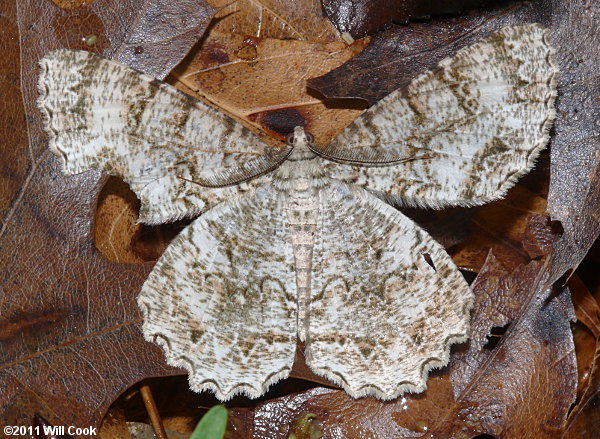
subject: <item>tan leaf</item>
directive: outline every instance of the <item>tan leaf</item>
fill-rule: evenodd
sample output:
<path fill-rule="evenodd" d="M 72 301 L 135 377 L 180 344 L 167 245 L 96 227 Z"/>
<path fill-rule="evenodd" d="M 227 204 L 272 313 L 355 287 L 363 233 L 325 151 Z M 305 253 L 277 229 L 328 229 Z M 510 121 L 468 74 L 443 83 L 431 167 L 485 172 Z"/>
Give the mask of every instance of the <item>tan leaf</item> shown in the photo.
<path fill-rule="evenodd" d="M 140 263 L 155 260 L 160 256 L 168 244 L 181 230 L 189 221 L 185 220 L 160 226 L 149 226 L 137 222 L 140 204 L 135 194 L 126 183 L 115 177 L 110 177 L 99 193 L 95 219 L 94 236 L 96 247 L 109 261 L 120 263 Z"/>
<path fill-rule="evenodd" d="M 140 263 L 145 261 L 131 250 L 131 243 L 134 236 L 139 232 L 141 225 L 136 223 L 139 203 L 135 195 L 131 196 L 131 191 L 125 182 L 112 177 L 103 188 L 98 200 L 94 233 L 96 246 L 106 258 L 114 262 L 125 263 Z"/>
<path fill-rule="evenodd" d="M 297 125 L 304 125 L 307 130 L 314 135 L 318 144 L 325 144 L 360 114 L 361 109 L 350 109 L 328 108 L 323 101 L 307 93 L 306 80 L 313 76 L 322 74 L 343 63 L 364 48 L 368 41 L 360 40 L 349 46 L 342 42 L 324 43 L 318 42 L 246 37 L 238 34 L 212 32 L 209 39 L 173 72 L 174 84 L 184 90 L 193 93 L 246 124 L 262 130 L 282 140 Z"/>
<path fill-rule="evenodd" d="M 320 0 L 295 0 L 291 2 L 287 0 L 240 0 L 236 1 L 224 0 L 209 0 L 208 2 L 211 6 L 224 8 L 216 15 L 217 20 L 209 35 L 213 32 L 234 32 L 238 34 L 266 38 L 293 39 L 303 40 L 340 41 L 340 34 L 330 21 L 322 12 Z"/>
<path fill-rule="evenodd" d="M 94 1 L 95 0 L 50 0 L 59 7 L 63 8 L 64 9 L 75 9 L 83 7 L 90 3 Z"/>

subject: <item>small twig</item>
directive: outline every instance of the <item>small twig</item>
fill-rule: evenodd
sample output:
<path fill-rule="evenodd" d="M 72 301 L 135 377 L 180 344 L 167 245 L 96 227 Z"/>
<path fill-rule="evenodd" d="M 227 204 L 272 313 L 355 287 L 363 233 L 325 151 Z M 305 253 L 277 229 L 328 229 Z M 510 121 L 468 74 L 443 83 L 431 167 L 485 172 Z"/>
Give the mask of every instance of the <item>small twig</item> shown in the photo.
<path fill-rule="evenodd" d="M 167 435 L 163 426 L 162 421 L 155 402 L 148 384 L 140 384 L 140 392 L 145 406 L 148 414 L 150 418 L 151 422 L 155 435 L 159 439 L 168 439 Z"/>

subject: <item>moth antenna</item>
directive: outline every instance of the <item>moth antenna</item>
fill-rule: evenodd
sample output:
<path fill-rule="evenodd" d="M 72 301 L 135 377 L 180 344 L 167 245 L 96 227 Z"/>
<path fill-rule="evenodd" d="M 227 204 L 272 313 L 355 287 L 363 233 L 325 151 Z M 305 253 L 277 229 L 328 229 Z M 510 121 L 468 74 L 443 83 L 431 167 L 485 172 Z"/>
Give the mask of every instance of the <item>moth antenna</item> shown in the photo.
<path fill-rule="evenodd" d="M 354 164 L 368 166 L 389 166 L 417 160 L 431 159 L 435 157 L 426 154 L 411 156 L 399 156 L 386 158 L 386 157 L 377 158 L 370 160 L 367 158 L 353 158 L 350 153 L 348 156 L 343 156 L 332 153 L 328 153 L 315 147 L 312 141 L 315 138 L 311 135 L 308 144 L 310 150 L 317 155 L 325 159 L 339 163 Z"/>
<path fill-rule="evenodd" d="M 270 148 L 266 154 L 258 157 L 248 162 L 205 177 L 199 176 L 195 181 L 179 176 L 177 178 L 191 183 L 210 188 L 217 188 L 235 185 L 264 175 L 278 168 L 291 154 L 294 149 L 293 145 L 289 144 L 279 152 L 274 151 L 281 148 Z"/>

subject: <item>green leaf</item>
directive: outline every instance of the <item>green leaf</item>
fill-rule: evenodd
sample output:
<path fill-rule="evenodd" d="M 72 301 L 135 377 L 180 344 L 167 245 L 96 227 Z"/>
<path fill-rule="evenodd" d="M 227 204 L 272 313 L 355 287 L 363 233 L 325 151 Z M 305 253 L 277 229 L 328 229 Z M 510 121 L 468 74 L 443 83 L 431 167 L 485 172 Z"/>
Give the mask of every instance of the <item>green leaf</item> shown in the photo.
<path fill-rule="evenodd" d="M 228 416 L 228 410 L 222 405 L 218 405 L 213 407 L 202 417 L 191 436 L 190 439 L 223 439 L 226 428 Z"/>

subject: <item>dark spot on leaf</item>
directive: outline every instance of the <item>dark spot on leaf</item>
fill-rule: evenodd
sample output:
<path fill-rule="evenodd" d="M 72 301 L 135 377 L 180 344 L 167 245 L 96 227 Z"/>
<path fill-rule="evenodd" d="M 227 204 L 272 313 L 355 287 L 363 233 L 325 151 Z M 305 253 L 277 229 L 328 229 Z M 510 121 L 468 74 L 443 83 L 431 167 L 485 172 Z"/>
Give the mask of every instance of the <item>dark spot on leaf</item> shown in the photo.
<path fill-rule="evenodd" d="M 257 55 L 257 51 L 255 47 L 250 45 L 248 46 L 243 46 L 235 52 L 239 59 L 240 58 L 246 60 L 251 60 L 249 61 L 256 59 Z"/>
<path fill-rule="evenodd" d="M 490 333 L 487 337 L 488 341 L 484 346 L 484 349 L 493 350 L 497 345 L 506 331 L 510 324 L 510 322 L 501 327 L 492 327 Z"/>
<path fill-rule="evenodd" d="M 141 46 L 136 46 L 134 49 L 134 54 L 139 55 L 143 53 L 144 52 L 144 48 Z"/>
<path fill-rule="evenodd" d="M 256 113 L 249 116 L 249 119 L 258 123 L 265 129 L 278 137 L 283 138 L 292 132 L 296 126 L 301 126 L 306 128 L 307 122 L 301 113 L 296 108 L 286 108 L 288 109 L 277 110 L 260 113 Z"/>
<path fill-rule="evenodd" d="M 73 310 L 69 311 L 65 310 L 41 310 L 37 312 L 21 313 L 9 321 L 0 324 L 0 340 L 16 339 L 18 335 L 23 337 L 29 333 L 39 333 L 44 329 L 49 329 L 63 321 L 67 315 L 77 313 Z"/>
<path fill-rule="evenodd" d="M 561 343 L 564 338 L 565 328 L 569 322 L 565 322 L 563 313 L 557 304 L 558 297 L 557 299 L 559 289 L 556 289 L 545 302 L 539 313 L 533 322 L 532 329 L 537 339 L 541 341 L 544 346 L 551 344 Z"/>
<path fill-rule="evenodd" d="M 495 436 L 487 434 L 480 434 L 478 435 L 471 438 L 472 439 L 496 439 Z"/>
<path fill-rule="evenodd" d="M 202 52 L 202 57 L 204 62 L 208 64 L 222 64 L 226 63 L 230 61 L 229 57 L 225 49 L 220 46 L 214 45 L 208 45 Z"/>

